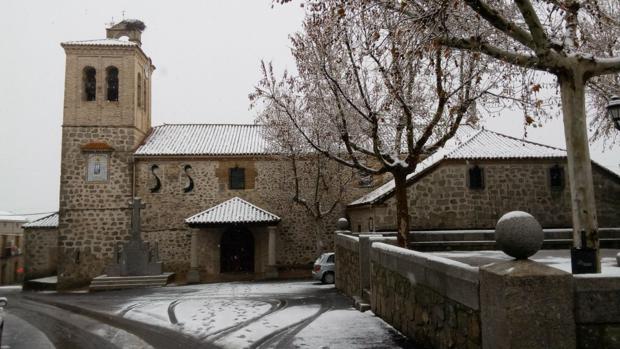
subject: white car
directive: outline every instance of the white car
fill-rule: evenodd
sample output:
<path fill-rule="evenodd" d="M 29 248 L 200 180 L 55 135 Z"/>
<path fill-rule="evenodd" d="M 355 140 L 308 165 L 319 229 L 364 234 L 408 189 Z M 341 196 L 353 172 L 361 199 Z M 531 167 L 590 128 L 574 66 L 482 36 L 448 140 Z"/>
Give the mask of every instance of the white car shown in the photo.
<path fill-rule="evenodd" d="M 331 252 L 322 254 L 315 262 L 312 273 L 314 279 L 319 280 L 324 283 L 334 283 L 335 279 L 335 253 Z"/>

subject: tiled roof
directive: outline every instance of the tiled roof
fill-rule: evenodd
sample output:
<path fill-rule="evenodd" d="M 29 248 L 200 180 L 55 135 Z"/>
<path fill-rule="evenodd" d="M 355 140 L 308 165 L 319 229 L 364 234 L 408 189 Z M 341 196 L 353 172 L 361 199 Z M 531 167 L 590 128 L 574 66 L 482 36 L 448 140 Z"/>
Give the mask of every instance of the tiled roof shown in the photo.
<path fill-rule="evenodd" d="M 441 149 L 418 164 L 416 170 L 407 176 L 408 183 L 415 180 L 421 173 L 445 159 L 524 159 L 547 158 L 561 158 L 566 157 L 566 150 L 544 145 L 525 140 L 512 137 L 488 130 L 483 129 L 472 133 L 470 128 L 461 132 L 462 125 L 456 136 L 452 139 Z M 394 180 L 391 180 L 373 191 L 350 203 L 349 206 L 357 206 L 377 203 L 394 191 Z"/>
<path fill-rule="evenodd" d="M 263 127 L 259 125 L 221 124 L 172 124 L 154 127 L 152 132 L 141 146 L 136 150 L 135 155 L 142 156 L 185 155 L 252 155 L 269 154 L 268 144 L 262 134 Z"/>
<path fill-rule="evenodd" d="M 242 223 L 276 223 L 280 221 L 279 217 L 252 204 L 238 197 L 235 197 L 226 201 L 204 211 L 190 217 L 184 221 L 188 224 L 219 224 Z"/>
<path fill-rule="evenodd" d="M 57 212 L 41 218 L 29 223 L 23 225 L 22 227 L 25 228 L 58 228 L 59 216 L 58 212 Z"/>
<path fill-rule="evenodd" d="M 115 39 L 111 39 L 106 39 L 87 40 L 79 41 L 68 41 L 61 44 L 63 47 L 66 46 L 115 46 L 134 47 L 139 47 L 139 44 L 135 42 L 123 40 Z"/>
<path fill-rule="evenodd" d="M 482 130 L 469 140 L 449 153 L 445 158 L 456 159 L 506 159 L 555 158 L 567 156 L 565 150 L 520 139 L 487 130 Z"/>

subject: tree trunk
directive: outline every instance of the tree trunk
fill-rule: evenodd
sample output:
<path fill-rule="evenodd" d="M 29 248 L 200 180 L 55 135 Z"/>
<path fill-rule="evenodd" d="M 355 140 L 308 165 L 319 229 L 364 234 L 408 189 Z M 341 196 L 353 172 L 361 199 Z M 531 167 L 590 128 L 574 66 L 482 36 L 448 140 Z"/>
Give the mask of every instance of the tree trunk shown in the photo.
<path fill-rule="evenodd" d="M 395 181 L 395 190 L 397 218 L 397 227 L 398 231 L 397 236 L 397 240 L 398 246 L 408 248 L 409 222 L 409 218 L 407 194 L 406 171 L 396 171 L 392 173 Z"/>
<path fill-rule="evenodd" d="M 587 247 L 596 249 L 596 270 L 599 274 L 601 269 L 600 262 L 598 228 L 590 155 L 589 150 L 585 104 L 585 79 L 581 71 L 575 69 L 572 73 L 558 76 L 560 85 L 564 128 L 567 148 L 568 168 L 568 176 L 570 184 L 573 226 L 573 246 L 579 249 L 584 243 Z M 586 237 L 582 243 L 582 235 Z"/>

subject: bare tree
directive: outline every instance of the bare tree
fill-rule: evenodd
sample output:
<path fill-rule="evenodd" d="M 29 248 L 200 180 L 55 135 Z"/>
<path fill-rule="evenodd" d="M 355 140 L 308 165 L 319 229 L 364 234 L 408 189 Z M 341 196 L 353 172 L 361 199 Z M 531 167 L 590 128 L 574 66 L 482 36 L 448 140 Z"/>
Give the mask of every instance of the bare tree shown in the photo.
<path fill-rule="evenodd" d="M 326 218 L 330 218 L 337 208 L 344 204 L 351 188 L 350 184 L 356 175 L 351 168 L 330 161 L 322 154 L 315 151 L 303 140 L 296 130 L 288 126 L 286 119 L 272 115 L 269 119 L 259 116 L 257 121 L 265 126 L 265 137 L 268 141 L 274 153 L 280 154 L 284 159 L 289 160 L 292 171 L 293 191 L 292 201 L 303 208 L 313 220 L 314 233 L 316 244 L 316 255 L 326 250 L 327 246 L 323 238 L 326 232 L 327 226 Z"/>
<path fill-rule="evenodd" d="M 608 97 L 601 95 L 619 87 L 610 87 L 610 81 L 617 81 L 617 75 L 620 70 L 620 3 L 615 0 L 399 0 L 376 0 L 372 2 L 405 15 L 411 20 L 426 23 L 425 29 L 429 35 L 435 35 L 436 42 L 444 47 L 475 53 L 481 53 L 517 70 L 537 71 L 547 74 L 554 76 L 558 83 L 568 154 L 568 169 L 572 199 L 573 237 L 575 248 L 582 244 L 581 236 L 585 234 L 587 247 L 599 249 L 598 229 L 588 142 L 586 114 L 586 92 L 593 92 L 592 103 L 597 104 L 598 116 L 594 122 L 602 126 L 598 134 L 603 134 L 611 128 L 601 114 Z M 616 75 L 615 79 L 604 78 L 609 74 Z M 597 255 L 598 264 L 596 268 L 600 273 L 600 259 Z"/>
<path fill-rule="evenodd" d="M 468 117 L 475 114 L 476 100 L 486 96 L 498 80 L 488 78 L 486 58 L 478 53 L 458 52 L 434 44 L 430 36 L 405 14 L 388 10 L 380 6 L 368 6 L 345 0 L 307 1 L 307 12 L 302 31 L 291 37 L 293 55 L 296 61 L 298 71 L 296 75 L 285 73 L 277 79 L 271 64 L 262 63 L 263 77 L 250 97 L 254 104 L 261 103 L 261 120 L 285 123 L 293 129 L 317 152 L 338 163 L 374 175 L 389 173 L 393 176 L 396 189 L 398 240 L 399 246 L 406 246 L 410 227 L 406 186 L 406 176 L 413 172 L 425 155 L 443 146 L 456 132 L 460 124 Z"/>

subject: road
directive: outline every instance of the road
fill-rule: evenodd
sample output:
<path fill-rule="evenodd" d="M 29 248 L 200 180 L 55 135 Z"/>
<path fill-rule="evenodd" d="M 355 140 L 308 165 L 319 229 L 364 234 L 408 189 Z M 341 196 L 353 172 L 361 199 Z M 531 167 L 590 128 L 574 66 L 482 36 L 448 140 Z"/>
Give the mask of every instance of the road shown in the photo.
<path fill-rule="evenodd" d="M 113 347 L 134 348 L 380 348 L 412 348 L 410 342 L 387 324 L 369 312 L 361 313 L 352 308 L 351 300 L 343 296 L 331 285 L 322 285 L 308 280 L 281 282 L 237 282 L 91 293 L 28 293 L 10 292 L 6 311 L 5 340 L 2 347 L 23 348 L 109 348 Z M 31 332 L 41 333 L 38 343 L 25 346 L 20 341 L 20 334 L 12 330 L 11 321 L 18 325 L 22 320 L 35 327 Z"/>

